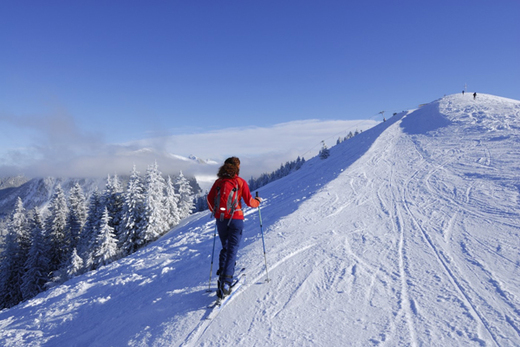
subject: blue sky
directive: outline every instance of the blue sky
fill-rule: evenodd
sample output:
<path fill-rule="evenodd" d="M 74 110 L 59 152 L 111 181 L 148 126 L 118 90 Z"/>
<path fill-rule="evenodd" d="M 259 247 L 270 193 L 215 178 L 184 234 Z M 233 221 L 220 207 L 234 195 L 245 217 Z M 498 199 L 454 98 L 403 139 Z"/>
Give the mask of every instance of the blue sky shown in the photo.
<path fill-rule="evenodd" d="M 169 136 L 190 135 L 255 128 L 269 129 L 279 124 L 307 120 L 378 120 L 377 112 L 384 110 L 389 114 L 410 108 L 462 90 L 466 82 L 468 90 L 520 99 L 520 1 L 305 1 L 5 1 L 0 2 L 0 126 L 3 135 L 0 139 L 0 176 L 33 165 L 32 175 L 38 175 L 36 161 L 47 162 L 64 152 L 65 162 L 79 156 L 95 157 L 109 145 L 134 143 L 147 139 L 162 139 Z M 235 144 L 231 136 L 228 149 L 219 155 L 209 153 L 192 153 L 181 144 L 168 150 L 181 155 L 216 156 L 217 161 L 232 153 L 238 145 L 247 154 L 248 142 Z M 270 156 L 269 135 L 250 138 L 251 142 L 265 142 Z M 331 136 L 339 129 L 331 128 Z"/>

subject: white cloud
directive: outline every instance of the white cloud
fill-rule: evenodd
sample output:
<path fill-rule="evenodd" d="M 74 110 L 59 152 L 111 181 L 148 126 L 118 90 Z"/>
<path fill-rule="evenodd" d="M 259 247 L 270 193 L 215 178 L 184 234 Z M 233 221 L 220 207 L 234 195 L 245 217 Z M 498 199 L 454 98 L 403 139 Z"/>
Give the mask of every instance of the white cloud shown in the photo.
<path fill-rule="evenodd" d="M 211 159 L 221 162 L 230 156 L 238 156 L 243 163 L 241 173 L 246 178 L 276 169 L 283 163 L 294 160 L 299 156 L 308 159 L 316 155 L 321 148 L 321 141 L 324 140 L 329 147 L 335 144 L 338 137 L 344 137 L 351 131 L 367 129 L 379 123 L 372 120 L 303 120 L 277 124 L 270 127 L 235 127 L 214 131 L 192 134 L 174 135 L 162 138 L 159 142 L 157 138 L 135 142 L 131 146 L 146 147 L 158 142 L 161 143 L 161 147 L 168 152 L 186 155 L 193 154 L 200 158 Z"/>
<path fill-rule="evenodd" d="M 320 144 L 321 140 L 326 140 L 328 145 L 333 145 L 339 136 L 346 136 L 348 131 L 373 126 L 377 122 L 369 121 L 352 121 L 332 120 L 328 121 L 312 120 L 306 120 L 278 124 L 271 127 L 264 127 L 230 128 L 205 133 L 181 135 L 175 135 L 168 138 L 166 144 L 169 151 L 176 152 L 177 148 L 188 148 L 199 156 L 215 158 L 223 158 L 229 155 L 245 155 L 249 157 L 263 156 L 267 153 L 284 153 L 288 151 L 295 151 L 302 155 L 313 147 Z"/>
<path fill-rule="evenodd" d="M 330 147 L 336 143 L 337 138 L 346 136 L 349 131 L 364 130 L 376 124 L 374 120 L 307 120 L 282 123 L 267 127 L 232 127 L 216 131 L 155 137 L 122 144 L 113 144 L 105 143 L 101 135 L 84 133 L 76 126 L 73 117 L 64 114 L 46 119 L 14 120 L 4 116 L 0 120 L 23 129 L 38 133 L 33 138 L 33 143 L 22 149 L 5 147 L 1 153 L 0 176 L 23 174 L 31 176 L 92 177 L 116 173 L 120 175 L 127 175 L 135 164 L 142 173 L 156 160 L 163 173 L 175 174 L 180 170 L 189 175 L 195 175 L 209 182 L 216 172 L 220 163 L 229 156 L 237 156 L 242 160 L 241 176 L 247 178 L 277 169 L 281 164 L 295 159 L 299 156 L 308 159 L 316 155 L 321 147 L 322 139 Z M 193 160 L 185 160 L 191 154 L 203 159 L 210 159 L 219 164 L 200 164 Z"/>

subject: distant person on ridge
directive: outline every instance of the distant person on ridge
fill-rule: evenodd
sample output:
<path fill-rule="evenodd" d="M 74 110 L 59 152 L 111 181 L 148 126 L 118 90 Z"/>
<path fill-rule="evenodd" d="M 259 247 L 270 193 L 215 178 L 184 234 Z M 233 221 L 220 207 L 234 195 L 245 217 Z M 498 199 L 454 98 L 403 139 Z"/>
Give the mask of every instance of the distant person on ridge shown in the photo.
<path fill-rule="evenodd" d="M 216 223 L 220 240 L 222 244 L 222 249 L 219 256 L 219 269 L 217 273 L 219 276 L 217 292 L 217 297 L 222 298 L 231 293 L 231 287 L 235 270 L 236 257 L 242 236 L 244 221 L 244 216 L 241 206 L 241 198 L 249 206 L 254 208 L 258 207 L 262 199 L 258 197 L 253 199 L 246 181 L 239 177 L 240 161 L 237 157 L 227 158 L 224 164 L 220 167 L 217 175 L 218 178 L 213 185 L 207 197 L 208 207 L 216 219 Z"/>
<path fill-rule="evenodd" d="M 474 99 L 476 99 L 477 94 L 475 91 L 473 95 Z"/>

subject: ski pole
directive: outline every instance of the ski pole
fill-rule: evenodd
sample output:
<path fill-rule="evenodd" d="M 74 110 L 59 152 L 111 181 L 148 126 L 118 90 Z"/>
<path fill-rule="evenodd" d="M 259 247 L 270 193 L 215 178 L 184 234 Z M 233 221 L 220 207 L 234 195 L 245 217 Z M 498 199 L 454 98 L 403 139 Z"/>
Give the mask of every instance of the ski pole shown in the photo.
<path fill-rule="evenodd" d="M 213 240 L 213 247 L 211 259 L 211 264 L 210 271 L 208 288 L 207 292 L 211 292 L 211 281 L 212 273 L 214 258 L 215 245 L 217 229 L 217 225 L 215 221 L 214 237 Z"/>
<path fill-rule="evenodd" d="M 266 251 L 264 237 L 262 221 L 261 214 L 261 210 L 259 205 L 258 207 L 259 217 L 261 233 L 262 237 L 263 248 L 265 265 L 266 271 L 266 282 L 268 282 L 270 281 L 268 275 L 268 269 L 266 255 Z M 258 198 L 258 190 L 256 193 L 256 197 Z"/>

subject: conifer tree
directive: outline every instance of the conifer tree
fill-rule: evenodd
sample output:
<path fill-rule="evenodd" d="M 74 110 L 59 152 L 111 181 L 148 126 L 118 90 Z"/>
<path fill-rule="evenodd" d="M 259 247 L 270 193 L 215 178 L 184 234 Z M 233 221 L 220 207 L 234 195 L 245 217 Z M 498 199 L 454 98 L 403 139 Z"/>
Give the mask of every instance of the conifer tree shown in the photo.
<path fill-rule="evenodd" d="M 169 175 L 166 182 L 165 195 L 165 204 L 167 212 L 167 218 L 169 226 L 170 228 L 180 223 L 180 216 L 178 204 L 180 200 L 180 195 L 176 193 L 174 188 L 173 181 Z"/>
<path fill-rule="evenodd" d="M 90 197 L 89 206 L 89 210 L 86 223 L 82 231 L 78 245 L 77 253 L 82 257 L 85 270 L 91 270 L 93 267 L 93 259 L 92 261 L 95 246 L 95 242 L 100 226 L 100 222 L 102 215 L 102 207 L 100 195 L 98 191 L 94 191 Z"/>
<path fill-rule="evenodd" d="M 208 205 L 207 200 L 208 193 L 207 191 L 202 195 L 198 196 L 195 203 L 196 207 L 195 207 L 197 212 L 199 212 L 204 211 L 208 209 Z"/>
<path fill-rule="evenodd" d="M 84 268 L 83 265 L 83 259 L 78 255 L 77 250 L 78 249 L 74 248 L 71 255 L 67 265 L 65 269 L 65 274 L 67 279 L 71 279 L 72 278 L 78 274 L 82 273 Z"/>
<path fill-rule="evenodd" d="M 249 187 L 251 191 L 253 191 L 273 181 L 281 178 L 286 176 L 296 170 L 299 170 L 305 162 L 305 159 L 300 157 L 295 161 L 291 162 L 287 162 L 285 165 L 281 165 L 279 169 L 269 174 L 265 173 L 261 174 L 258 178 L 251 178 L 248 182 Z"/>
<path fill-rule="evenodd" d="M 11 226 L 17 233 L 19 237 L 18 239 L 19 241 L 21 254 L 22 265 L 23 265 L 28 256 L 29 250 L 31 246 L 31 240 L 28 220 L 26 211 L 23 205 L 23 203 L 20 197 L 18 197 L 15 210 L 12 217 Z"/>
<path fill-rule="evenodd" d="M 76 249 L 81 235 L 82 230 L 86 222 L 87 216 L 87 211 L 86 200 L 82 189 L 78 182 L 71 188 L 68 201 L 69 201 L 68 230 L 68 235 L 70 239 L 68 242 L 70 248 L 69 252 L 69 256 L 71 256 L 72 250 Z"/>
<path fill-rule="evenodd" d="M 0 308 L 12 307 L 23 300 L 22 290 L 23 276 L 25 272 L 24 265 L 27 259 L 30 246 L 30 240 L 26 213 L 21 199 L 18 197 L 15 209 L 8 224 L 4 250 L 0 257 Z"/>
<path fill-rule="evenodd" d="M 103 205 L 107 207 L 110 219 L 110 226 L 119 234 L 119 229 L 122 224 L 121 222 L 124 199 L 123 192 L 123 188 L 121 184 L 117 175 L 115 175 L 111 178 L 108 174 L 107 181 L 105 191 L 104 190 L 102 201 Z"/>
<path fill-rule="evenodd" d="M 136 251 L 138 246 L 137 241 L 140 230 L 143 226 L 144 210 L 144 188 L 139 173 L 134 165 L 128 184 L 124 199 L 121 227 L 118 236 L 119 246 L 123 255 L 127 255 Z"/>
<path fill-rule="evenodd" d="M 22 299 L 22 296 L 20 288 L 17 284 L 18 284 L 16 271 L 13 271 L 15 264 L 15 259 L 19 251 L 19 246 L 16 239 L 16 235 L 9 231 L 7 231 L 4 242 L 4 248 L 0 256 L 0 310 L 6 308 L 12 307 Z"/>
<path fill-rule="evenodd" d="M 325 159 L 329 157 L 330 156 L 330 152 L 324 141 L 322 143 L 322 148 L 319 153 L 319 157 L 322 159 Z"/>
<path fill-rule="evenodd" d="M 305 159 L 303 157 L 301 158 L 298 156 L 296 163 L 296 170 L 298 170 L 302 167 L 305 162 Z"/>
<path fill-rule="evenodd" d="M 31 245 L 27 259 L 25 263 L 25 272 L 22 278 L 22 292 L 23 300 L 27 300 L 35 296 L 39 293 L 45 290 L 45 284 L 50 280 L 49 267 L 48 248 L 43 233 L 44 227 L 41 215 L 35 208 L 29 222 L 29 227 L 31 238 Z"/>
<path fill-rule="evenodd" d="M 49 215 L 46 220 L 46 226 L 45 224 L 46 234 L 50 248 L 49 252 L 50 264 L 50 271 L 57 271 L 65 262 L 68 258 L 70 243 L 69 245 L 70 236 L 67 235 L 67 227 L 68 209 L 64 193 L 60 185 L 58 185 L 51 200 L 49 208 Z"/>
<path fill-rule="evenodd" d="M 97 236 L 95 244 L 96 245 L 94 254 L 93 255 L 93 263 L 95 268 L 108 264 L 115 260 L 118 254 L 117 241 L 114 230 L 114 228 L 110 226 L 110 218 L 106 206 L 102 216 L 101 222 L 100 229 Z"/>
<path fill-rule="evenodd" d="M 164 207 L 164 194 L 165 186 L 164 179 L 158 169 L 157 162 L 155 164 L 148 167 L 146 176 L 144 200 L 144 210 L 143 227 L 140 229 L 137 242 L 139 246 L 143 246 L 156 239 L 164 233 L 168 229 L 168 225 L 166 215 L 166 211 Z"/>
<path fill-rule="evenodd" d="M 191 186 L 188 181 L 183 174 L 181 170 L 176 179 L 175 187 L 180 197 L 179 204 L 178 202 L 179 216 L 181 220 L 189 216 L 191 212 L 194 208 L 194 202 L 193 204 L 194 197 Z"/>

